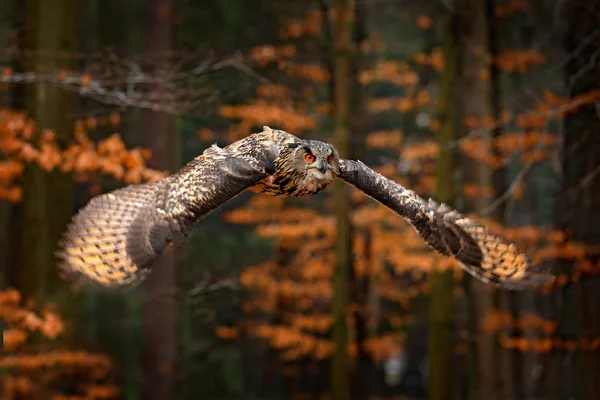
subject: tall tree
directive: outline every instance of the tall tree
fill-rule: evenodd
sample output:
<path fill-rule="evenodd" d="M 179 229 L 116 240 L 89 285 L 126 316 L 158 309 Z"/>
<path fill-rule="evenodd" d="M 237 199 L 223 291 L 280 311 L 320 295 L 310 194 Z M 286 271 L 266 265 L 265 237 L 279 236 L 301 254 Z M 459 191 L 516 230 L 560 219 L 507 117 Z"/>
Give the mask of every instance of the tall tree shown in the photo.
<path fill-rule="evenodd" d="M 11 225 L 13 223 L 14 205 L 6 199 L 0 200 L 0 289 L 10 283 L 9 271 L 9 266 L 14 233 L 12 232 Z M 0 31 L 0 44 L 4 44 L 8 43 L 8 39 L 11 35 L 11 31 L 14 26 L 10 23 L 16 19 L 15 5 L 8 2 L 4 2 L 0 4 L 0 25 L 4 27 Z M 12 94 L 9 85 L 0 85 L 0 109 L 12 106 Z"/>
<path fill-rule="evenodd" d="M 600 229 L 598 224 L 589 222 L 600 220 L 600 134 L 600 125 L 597 103 L 593 102 L 577 108 L 577 112 L 566 115 L 562 148 L 563 190 L 560 205 L 556 212 L 560 219 L 559 223 L 563 229 L 570 232 L 570 238 L 592 248 L 600 244 Z M 598 41 L 595 37 L 597 30 L 597 17 L 600 13 L 600 1 L 569 0 L 563 4 L 566 24 L 565 50 L 569 55 L 569 61 L 566 66 L 566 85 L 568 96 L 573 100 L 600 90 L 600 64 L 597 57 Z M 590 306 L 598 303 L 598 278 L 588 278 L 568 287 L 556 294 L 557 317 L 561 324 L 558 332 L 564 337 L 591 338 L 600 335 L 598 311 Z M 566 382 L 557 386 L 554 391 L 556 397 L 595 398 L 600 397 L 600 384 L 588 373 L 598 369 L 598 350 L 585 351 L 581 349 L 575 350 L 572 357 L 558 357 L 557 361 L 565 372 L 554 376 L 553 382 Z M 587 256 L 592 265 L 597 265 L 600 260 L 597 251 Z M 566 271 L 573 271 L 573 263 L 567 260 Z"/>
<path fill-rule="evenodd" d="M 453 271 L 447 268 L 441 269 L 436 267 L 431 276 L 432 285 L 430 297 L 428 354 L 429 370 L 428 392 L 430 399 L 450 399 L 453 395 L 453 296 L 454 283 Z M 458 15 L 453 11 L 446 13 L 443 28 L 442 50 L 444 65 L 441 75 L 440 87 L 440 96 L 438 102 L 438 113 L 440 120 L 440 127 L 437 134 L 437 140 L 440 150 L 436 168 L 436 184 L 435 197 L 437 201 L 451 205 L 454 200 L 454 172 L 455 158 L 450 144 L 456 137 L 457 126 L 456 119 L 457 112 L 455 91 L 459 48 L 457 41 Z"/>
<path fill-rule="evenodd" d="M 347 187 L 338 179 L 334 187 L 334 203 L 337 226 L 336 253 L 336 265 L 333 277 L 333 296 L 332 300 L 334 352 L 332 360 L 331 383 L 331 395 L 333 400 L 344 400 L 349 398 L 349 369 L 347 316 L 350 292 L 349 287 L 352 264 L 352 243 L 350 219 L 350 200 Z M 334 12 L 335 18 L 333 26 L 332 46 L 333 50 L 333 61 L 332 65 L 334 122 L 334 141 L 341 158 L 348 158 L 350 146 L 350 116 L 352 92 L 351 65 L 351 40 L 353 9 L 352 0 L 336 0 L 334 4 Z"/>
<path fill-rule="evenodd" d="M 53 283 L 57 281 L 54 253 L 56 244 L 73 211 L 73 181 L 71 176 L 55 169 L 50 172 L 44 171 L 40 166 L 31 164 L 26 167 L 23 177 L 23 190 L 20 265 L 18 284 L 26 297 L 33 296 L 40 300 L 47 296 Z M 59 57 L 59 55 L 72 54 L 77 50 L 77 45 L 80 2 L 73 0 L 61 0 L 53 2 L 33 0 L 27 2 L 27 18 L 26 45 L 31 51 L 31 56 L 25 64 L 28 70 L 38 74 L 49 73 L 58 73 L 59 68 L 69 68 L 68 57 Z M 38 133 L 42 139 L 46 130 L 53 130 L 61 144 L 71 143 L 76 105 L 74 95 L 45 83 L 37 83 L 29 87 L 26 102 L 26 107 L 29 114 L 38 124 Z"/>
<path fill-rule="evenodd" d="M 174 296 L 176 261 L 172 252 L 168 252 L 159 259 L 154 272 L 149 278 L 144 290 L 143 313 L 143 329 L 142 370 L 143 376 L 142 397 L 148 399 L 166 399 L 172 397 L 174 385 L 174 364 L 176 356 L 176 304 Z M 172 170 L 180 165 L 178 158 L 179 144 L 174 117 L 158 111 L 149 110 L 144 112 L 143 121 L 144 138 L 147 146 L 153 153 L 148 165 L 161 170 Z M 148 58 L 156 67 L 157 72 L 162 66 L 166 69 L 168 65 L 156 65 L 156 60 L 167 55 L 173 47 L 174 34 L 173 30 L 174 0 L 146 0 L 146 50 Z"/>
<path fill-rule="evenodd" d="M 497 68 L 488 60 L 495 55 L 496 32 L 493 17 L 493 0 L 480 1 L 463 0 L 459 8 L 461 24 L 460 44 L 461 49 L 459 83 L 460 89 L 460 119 L 473 118 L 479 121 L 497 121 L 496 125 L 484 128 L 477 134 L 480 150 L 486 152 L 493 152 L 492 139 L 499 135 L 499 115 L 500 99 Z M 471 332 L 469 394 L 473 398 L 494 396 L 498 388 L 498 346 L 494 334 L 479 331 L 479 323 L 488 311 L 496 308 L 498 304 L 497 289 L 466 276 L 467 299 L 469 312 L 469 328 Z M 501 205 L 488 210 L 495 192 L 501 192 L 502 179 L 501 172 L 484 162 L 464 156 L 462 162 L 464 166 L 464 178 L 465 184 L 475 185 L 480 189 L 477 196 L 465 198 L 466 209 L 470 211 L 489 210 L 484 215 L 501 218 L 503 214 Z M 461 136 L 472 135 L 471 129 L 460 128 L 465 132 Z"/>

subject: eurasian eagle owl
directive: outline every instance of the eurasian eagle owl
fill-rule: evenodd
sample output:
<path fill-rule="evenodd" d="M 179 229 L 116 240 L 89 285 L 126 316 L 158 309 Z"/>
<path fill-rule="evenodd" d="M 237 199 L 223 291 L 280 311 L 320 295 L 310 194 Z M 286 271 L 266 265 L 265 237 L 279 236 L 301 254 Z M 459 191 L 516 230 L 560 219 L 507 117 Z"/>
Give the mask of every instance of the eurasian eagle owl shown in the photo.
<path fill-rule="evenodd" d="M 535 271 L 524 255 L 517 251 L 516 247 L 445 205 L 423 200 L 413 192 L 379 174 L 360 162 L 340 158 L 337 151 L 332 145 L 318 141 L 304 141 L 284 131 L 264 127 L 264 131 L 249 136 L 221 149 L 214 145 L 174 174 L 156 182 L 134 185 L 95 197 L 73 219 L 66 231 L 58 252 L 61 268 L 73 277 L 83 277 L 105 286 L 121 286 L 139 283 L 152 269 L 153 262 L 171 242 L 182 246 L 186 237 L 197 222 L 220 205 L 247 189 L 275 196 L 306 196 L 320 192 L 338 177 L 389 208 L 408 221 L 425 241 L 439 253 L 455 258 L 466 271 L 484 282 L 511 289 L 517 289 L 553 280 L 551 275 Z"/>

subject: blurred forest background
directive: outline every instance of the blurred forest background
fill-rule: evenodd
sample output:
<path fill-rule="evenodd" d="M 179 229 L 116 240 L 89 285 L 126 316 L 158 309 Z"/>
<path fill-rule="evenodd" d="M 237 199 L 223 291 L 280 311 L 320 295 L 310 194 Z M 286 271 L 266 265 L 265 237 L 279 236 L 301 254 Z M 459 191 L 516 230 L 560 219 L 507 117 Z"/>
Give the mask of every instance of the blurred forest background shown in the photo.
<path fill-rule="evenodd" d="M 88 0 L 0 0 L 0 262 L 2 341 L 0 377 L 1 399 L 396 399 L 600 399 L 600 339 L 600 2 L 596 0 L 466 0 L 444 1 L 368 0 Z M 110 291 L 76 287 L 59 277 L 54 253 L 58 239 L 73 214 L 93 196 L 132 183 L 154 180 L 178 169 L 214 142 L 224 145 L 262 129 L 263 125 L 334 143 L 343 155 L 361 160 L 423 196 L 453 205 L 519 245 L 532 259 L 557 275 L 555 283 L 519 292 L 499 290 L 471 279 L 451 260 L 435 256 L 401 218 L 352 189 L 337 184 L 311 199 L 280 199 L 246 193 L 209 216 L 197 227 L 184 250 L 173 253 L 145 283 L 131 291 Z"/>

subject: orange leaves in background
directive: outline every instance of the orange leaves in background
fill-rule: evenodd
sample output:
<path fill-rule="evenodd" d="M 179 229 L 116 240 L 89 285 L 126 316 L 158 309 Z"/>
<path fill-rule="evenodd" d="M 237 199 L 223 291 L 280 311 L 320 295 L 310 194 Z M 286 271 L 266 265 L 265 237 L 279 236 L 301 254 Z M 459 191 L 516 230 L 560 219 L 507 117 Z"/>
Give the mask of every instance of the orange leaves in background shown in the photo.
<path fill-rule="evenodd" d="M 14 368 L 34 370 L 44 368 L 56 368 L 61 367 L 78 368 L 93 367 L 107 370 L 111 366 L 111 362 L 108 356 L 91 354 L 85 351 L 49 351 L 44 353 L 29 355 L 18 355 L 2 357 L 0 360 L 0 368 Z"/>
<path fill-rule="evenodd" d="M 585 93 L 580 94 L 570 99 L 567 99 L 557 95 L 547 90 L 544 92 L 542 100 L 536 107 L 536 110 L 545 116 L 560 117 L 576 112 L 580 106 L 597 102 L 600 98 L 600 90 L 596 89 L 593 89 Z"/>
<path fill-rule="evenodd" d="M 494 8 L 494 13 L 497 17 L 501 18 L 505 18 L 519 12 L 528 10 L 531 5 L 530 1 L 520 0 L 510 0 L 501 4 L 497 4 Z"/>
<path fill-rule="evenodd" d="M 483 320 L 480 322 L 482 331 L 490 333 L 497 332 L 503 329 L 516 329 L 525 333 L 526 332 L 536 331 L 547 335 L 552 334 L 558 329 L 558 323 L 555 321 L 545 319 L 536 314 L 531 313 L 527 313 L 518 318 L 513 317 L 509 311 L 489 310 L 488 311 Z"/>
<path fill-rule="evenodd" d="M 563 351 L 571 351 L 576 349 L 587 350 L 596 350 L 600 349 L 600 338 L 578 339 L 565 339 L 555 336 L 558 328 L 558 322 L 551 320 L 545 319 L 534 313 L 527 313 L 518 318 L 514 318 L 509 311 L 489 310 L 481 324 L 481 329 L 485 332 L 491 333 L 500 332 L 498 339 L 501 346 L 508 349 L 514 349 L 524 352 L 532 351 L 530 352 L 546 353 L 554 350 Z M 512 330 L 513 329 L 520 331 L 522 336 L 509 336 L 501 331 L 504 329 Z M 535 333 L 538 337 L 530 337 Z"/>
<path fill-rule="evenodd" d="M 329 71 L 322 67 L 316 64 L 302 63 L 296 63 L 289 61 L 279 61 L 278 64 L 280 70 L 284 71 L 293 76 L 309 80 L 313 82 L 324 83 L 328 82 L 330 80 L 330 76 Z"/>
<path fill-rule="evenodd" d="M 50 310 L 46 309 L 42 311 L 40 315 L 21 306 L 21 297 L 18 291 L 13 289 L 10 289 L 0 292 L 0 318 L 11 326 L 4 331 L 4 348 L 8 350 L 13 350 L 23 344 L 31 332 L 38 332 L 47 338 L 52 339 L 64 331 L 64 326 L 62 321 L 57 314 Z"/>
<path fill-rule="evenodd" d="M 420 81 L 417 73 L 409 67 L 408 63 L 387 60 L 376 62 L 374 68 L 369 70 L 362 70 L 359 74 L 359 80 L 361 84 L 366 85 L 375 82 L 389 82 L 399 86 L 404 86 L 415 85 Z"/>
<path fill-rule="evenodd" d="M 34 344 L 30 344 L 28 340 L 31 334 L 37 333 L 47 340 L 55 340 L 65 329 L 61 318 L 48 308 L 38 312 L 22 305 L 20 293 L 12 288 L 0 292 L 0 319 L 4 322 L 3 337 L 3 346 L 0 355 L 0 370 L 4 374 L 1 382 L 3 399 L 24 398 L 34 398 L 43 392 L 48 398 L 62 398 L 61 387 L 55 383 L 63 380 L 65 375 L 75 375 L 78 382 L 77 392 L 70 394 L 85 398 L 108 399 L 116 398 L 119 393 L 117 386 L 104 382 L 112 368 L 112 361 L 104 355 L 81 351 L 60 350 L 50 348 L 45 344 L 39 348 Z"/>
<path fill-rule="evenodd" d="M 294 327 L 279 325 L 260 324 L 251 328 L 251 332 L 256 336 L 267 340 L 272 347 L 283 352 L 283 359 L 292 360 L 307 356 L 311 356 L 317 359 L 325 359 L 329 357 L 333 351 L 333 345 L 329 340 L 320 338 L 304 333 Z"/>
<path fill-rule="evenodd" d="M 545 64 L 546 60 L 546 55 L 535 50 L 522 50 L 518 51 L 510 50 L 505 50 L 503 53 L 495 57 L 493 61 L 496 66 L 506 72 L 514 72 L 525 73 L 531 68 Z M 429 66 L 437 71 L 441 71 L 444 66 L 444 62 L 442 53 L 440 49 L 436 49 L 429 54 L 421 52 L 416 54 L 413 58 L 418 65 Z M 481 75 L 483 79 L 487 79 L 487 72 L 483 72 Z"/>
<path fill-rule="evenodd" d="M 296 328 L 306 332 L 312 332 L 326 334 L 332 326 L 333 324 L 332 316 L 328 314 L 311 314 L 289 313 L 283 318 Z"/>
<path fill-rule="evenodd" d="M 158 180 L 167 174 L 144 167 L 150 155 L 149 150 L 138 148 L 128 150 L 119 135 L 115 134 L 95 144 L 87 137 L 87 129 L 94 129 L 101 125 L 118 126 L 120 118 L 116 113 L 104 118 L 89 117 L 75 123 L 74 132 L 75 141 L 62 150 L 58 143 L 55 132 L 49 129 L 39 132 L 35 123 L 22 112 L 2 108 L 0 112 L 0 153 L 4 158 L 0 163 L 0 199 L 4 198 L 14 202 L 20 201 L 22 194 L 17 181 L 23 171 L 25 163 L 34 163 L 47 172 L 57 169 L 63 172 L 75 172 L 75 179 L 87 179 L 90 173 L 98 171 L 129 183 Z"/>
<path fill-rule="evenodd" d="M 414 96 L 408 97 L 393 97 L 373 98 L 368 100 L 366 107 L 369 112 L 373 113 L 377 113 L 395 110 L 402 112 L 410 111 L 416 108 L 422 107 L 430 103 L 431 99 L 429 93 L 423 89 L 416 92 Z"/>
<path fill-rule="evenodd" d="M 22 195 L 22 191 L 21 187 L 15 184 L 16 180 L 23 172 L 24 164 L 21 162 L 12 159 L 0 161 L 0 199 L 6 199 L 15 203 L 21 200 Z"/>
<path fill-rule="evenodd" d="M 251 199 L 247 207 L 226 213 L 225 220 L 230 223 L 257 224 L 255 231 L 260 236 L 273 239 L 277 247 L 275 259 L 243 269 L 238 280 L 248 295 L 241 304 L 247 320 L 235 327 L 217 327 L 217 336 L 232 340 L 242 334 L 263 338 L 287 360 L 308 356 L 319 359 L 328 356 L 331 343 L 322 337 L 329 333 L 331 321 L 328 315 L 332 291 L 331 280 L 335 267 L 335 220 L 329 211 L 287 207 L 279 200 L 257 196 Z M 429 281 L 431 270 L 449 269 L 460 279 L 464 272 L 453 259 L 437 257 L 409 225 L 390 211 L 351 189 L 354 206 L 351 214 L 354 230 L 352 246 L 355 279 L 365 281 L 385 310 L 394 310 L 395 315 L 409 312 L 414 299 L 427 294 L 432 287 Z M 296 46 L 288 44 L 274 46 L 263 46 L 253 50 L 252 57 L 262 66 L 276 61 L 280 71 L 294 78 L 294 89 L 278 84 L 263 84 L 256 89 L 258 100 L 251 104 L 221 107 L 220 113 L 223 118 L 241 120 L 229 131 L 228 140 L 236 140 L 257 127 L 274 124 L 295 133 L 316 128 L 322 115 L 330 114 L 331 106 L 318 96 L 329 77 L 326 69 L 305 59 L 296 59 Z M 502 111 L 499 120 L 466 116 L 462 122 L 466 128 L 492 131 L 498 124 L 503 124 L 503 135 L 493 139 L 475 132 L 455 141 L 459 151 L 492 167 L 504 166 L 510 157 L 518 156 L 523 164 L 547 159 L 556 152 L 557 140 L 546 128 L 550 118 L 561 115 L 569 106 L 560 96 L 547 92 L 540 103 L 520 115 Z M 378 130 L 366 136 L 365 144 L 368 149 L 391 150 L 401 154 L 400 161 L 376 167 L 378 171 L 425 196 L 433 191 L 435 183 L 435 161 L 442 151 L 435 141 L 421 139 L 414 142 L 412 133 L 398 130 Z M 379 57 L 366 69 L 359 71 L 358 80 L 364 86 L 382 83 L 395 85 L 395 97 L 365 98 L 366 111 L 370 114 L 388 112 L 392 114 L 420 111 L 433 105 L 432 92 L 421 86 L 420 77 L 411 62 L 398 62 Z M 388 314 L 373 323 L 373 333 L 363 345 L 375 360 L 382 360 L 402 350 L 403 338 L 399 332 L 404 326 L 390 326 Z M 533 254 L 552 254 L 551 248 L 557 248 L 556 232 L 527 227 L 514 228 L 512 232 L 498 225 L 496 233 L 510 233 Z M 525 71 L 546 61 L 541 54 L 529 52 L 505 52 L 492 62 L 509 71 Z M 444 60 L 440 48 L 414 55 L 414 64 L 427 67 L 428 74 L 444 69 Z M 308 32 L 303 17 L 292 21 L 280 31 L 283 40 L 302 38 L 318 31 L 315 24 Z M 471 198 L 494 197 L 493 188 L 468 183 L 463 188 L 464 195 Z M 440 122 L 433 113 L 416 125 L 433 133 L 440 128 Z M 377 50 L 374 39 L 363 40 L 355 50 L 367 53 Z M 544 330 L 552 325 L 526 317 L 514 323 L 525 328 L 538 322 Z M 429 17 L 421 16 L 415 22 L 421 29 L 430 29 L 434 23 Z M 278 315 L 276 325 L 262 322 L 265 313 Z M 515 198 L 523 195 L 525 185 L 520 185 L 511 193 Z M 490 63 L 490 57 L 482 51 L 477 55 Z M 201 137 L 212 138 L 214 133 L 205 131 Z M 596 266 L 587 263 L 587 271 L 593 271 Z M 455 296 L 465 295 L 462 290 L 455 290 Z M 512 125 L 508 133 L 504 133 L 508 124 Z"/>
<path fill-rule="evenodd" d="M 541 101 L 529 110 L 518 115 L 512 115 L 504 110 L 499 122 L 489 118 L 480 119 L 472 116 L 467 116 L 462 119 L 462 125 L 472 130 L 483 129 L 492 130 L 495 126 L 500 126 L 513 122 L 520 131 L 508 131 L 497 137 L 489 144 L 478 135 L 470 135 L 460 140 L 460 148 L 466 155 L 495 168 L 504 165 L 510 156 L 518 152 L 521 163 L 531 163 L 549 159 L 555 155 L 559 141 L 559 137 L 544 130 L 555 119 L 576 111 L 580 106 L 596 102 L 600 97 L 600 91 L 594 90 L 575 97 L 571 99 L 567 99 L 547 90 L 543 94 Z"/>
<path fill-rule="evenodd" d="M 416 22 L 417 26 L 422 29 L 429 29 L 433 26 L 433 22 L 430 17 L 429 17 L 425 15 L 421 15 L 417 17 Z"/>
<path fill-rule="evenodd" d="M 441 49 L 435 49 L 430 54 L 422 53 L 424 52 L 417 53 L 414 57 L 415 62 L 419 65 L 428 66 L 432 68 L 437 71 L 441 71 L 444 66 L 444 62 L 443 55 Z"/>
<path fill-rule="evenodd" d="M 531 351 L 532 352 L 545 353 L 553 350 L 560 351 L 573 351 L 577 349 L 588 351 L 597 351 L 600 347 L 600 337 L 588 339 L 565 339 L 557 337 L 543 338 L 508 337 L 508 335 L 502 334 L 499 338 L 499 342 L 502 347 L 509 349 L 516 349 L 523 352 Z"/>
<path fill-rule="evenodd" d="M 260 266 L 246 268 L 240 275 L 240 282 L 246 289 L 254 291 L 261 296 L 266 296 L 270 299 L 274 299 L 280 296 L 286 299 L 292 299 L 297 302 L 296 309 L 309 309 L 313 306 L 315 302 L 325 301 L 329 301 L 331 297 L 332 289 L 328 279 L 323 279 L 308 281 L 289 279 L 283 279 L 275 274 L 272 267 L 267 270 Z"/>
<path fill-rule="evenodd" d="M 463 193 L 465 197 L 473 199 L 474 198 L 489 198 L 494 195 L 494 191 L 492 187 L 486 187 L 470 183 L 468 183 L 463 185 Z"/>
<path fill-rule="evenodd" d="M 289 20 L 279 33 L 279 37 L 284 40 L 295 39 L 305 36 L 313 37 L 320 34 L 323 22 L 323 14 L 320 10 L 316 10 L 307 10 L 303 18 L 301 19 L 293 19 Z"/>
<path fill-rule="evenodd" d="M 404 146 L 401 156 L 403 161 L 407 161 L 413 165 L 418 165 L 418 163 L 426 159 L 436 159 L 439 154 L 439 148 L 438 144 L 434 141 L 425 141 L 420 143 L 408 144 Z"/>
<path fill-rule="evenodd" d="M 236 327 L 222 326 L 217 326 L 216 331 L 217 336 L 223 339 L 233 339 L 237 337 L 238 335 L 238 330 Z"/>
<path fill-rule="evenodd" d="M 290 89 L 283 85 L 279 84 L 264 84 L 259 86 L 256 90 L 257 96 L 264 98 L 284 98 L 290 94 Z"/>
<path fill-rule="evenodd" d="M 534 50 L 528 50 L 518 51 L 506 50 L 494 59 L 494 64 L 499 68 L 507 72 L 517 72 L 524 73 L 529 69 L 536 66 L 543 65 L 546 61 L 546 57 L 544 54 Z"/>
<path fill-rule="evenodd" d="M 359 43 L 359 51 L 364 54 L 371 54 L 384 52 L 387 46 L 385 42 L 377 32 L 369 32 L 368 38 L 364 40 Z"/>
<path fill-rule="evenodd" d="M 81 76 L 81 85 L 84 87 L 88 87 L 92 81 L 92 77 L 88 74 L 85 74 Z"/>
<path fill-rule="evenodd" d="M 375 362 L 381 362 L 400 352 L 403 348 L 405 337 L 404 333 L 398 332 L 400 333 L 387 334 L 377 337 L 367 339 L 363 344 L 366 350 Z"/>
<path fill-rule="evenodd" d="M 335 232 L 335 221 L 334 217 L 321 217 L 314 219 L 300 222 L 284 223 L 279 223 L 259 226 L 256 231 L 260 236 L 276 238 L 291 238 L 295 239 L 315 237 L 322 235 L 329 235 Z"/>
<path fill-rule="evenodd" d="M 248 135 L 253 127 L 269 124 L 280 127 L 285 130 L 292 132 L 298 132 L 303 130 L 314 129 L 316 122 L 314 118 L 300 112 L 291 104 L 283 104 L 261 99 L 254 102 L 256 103 L 236 106 L 224 105 L 219 107 L 218 111 L 221 116 L 228 119 L 239 119 L 243 121 L 239 125 L 245 129 L 230 131 L 230 140 L 237 140 Z"/>
<path fill-rule="evenodd" d="M 247 318 L 240 328 L 217 327 L 217 336 L 226 339 L 234 339 L 242 331 L 247 335 L 262 338 L 272 347 L 279 350 L 284 360 L 294 360 L 301 357 L 320 359 L 328 358 L 331 353 L 331 341 L 321 336 L 328 335 L 333 321 L 328 313 L 333 290 L 331 279 L 335 266 L 334 244 L 335 238 L 335 219 L 327 214 L 319 214 L 314 209 L 284 208 L 272 198 L 256 196 L 251 199 L 247 208 L 228 212 L 224 218 L 230 223 L 257 223 L 256 231 L 259 235 L 277 240 L 279 249 L 290 249 L 284 267 L 273 261 L 245 268 L 240 274 L 239 282 L 249 294 L 242 306 Z M 427 277 L 429 271 L 437 261 L 417 234 L 400 218 L 391 218 L 392 212 L 372 202 L 367 202 L 353 211 L 351 217 L 357 230 L 353 242 L 356 277 L 368 277 L 375 281 L 379 298 L 392 304 L 400 305 L 405 313 L 409 308 L 413 299 L 427 293 L 430 287 Z M 368 354 L 376 360 L 391 356 L 402 348 L 403 334 L 398 331 L 404 327 L 399 326 L 385 333 L 372 336 L 363 345 Z M 272 313 L 279 312 L 283 319 L 278 325 L 258 324 L 251 313 Z M 437 267 L 457 269 L 457 264 L 449 261 Z M 352 343 L 348 349 L 350 356 L 357 356 L 356 343 Z M 404 285 L 397 277 L 407 277 Z M 367 231 L 370 238 L 368 246 L 365 242 Z"/>

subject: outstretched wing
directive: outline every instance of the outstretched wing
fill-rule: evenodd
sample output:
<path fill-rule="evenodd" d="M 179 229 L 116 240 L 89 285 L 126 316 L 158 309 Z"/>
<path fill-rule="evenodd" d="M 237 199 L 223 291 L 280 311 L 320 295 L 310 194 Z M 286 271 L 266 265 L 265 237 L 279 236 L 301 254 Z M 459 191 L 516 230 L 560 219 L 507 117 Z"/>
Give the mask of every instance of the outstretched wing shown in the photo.
<path fill-rule="evenodd" d="M 208 213 L 273 172 L 277 149 L 268 139 L 254 135 L 244 139 L 247 143 L 239 144 L 222 149 L 214 145 L 175 174 L 155 182 L 130 186 L 93 198 L 73 219 L 67 228 L 57 252 L 60 268 L 70 279 L 91 281 L 101 285 L 111 287 L 133 285 L 138 283 L 149 274 L 153 263 L 169 243 L 182 244 L 193 226 Z"/>
<path fill-rule="evenodd" d="M 409 221 L 422 238 L 434 249 L 444 255 L 453 257 L 458 260 L 463 268 L 473 276 L 484 282 L 509 289 L 521 289 L 532 285 L 549 282 L 554 279 L 552 275 L 535 271 L 525 256 L 516 249 L 515 245 L 506 241 L 489 231 L 483 226 L 465 217 L 444 204 L 440 205 L 432 200 L 426 201 L 400 185 L 386 178 L 360 162 L 348 160 L 340 160 L 340 169 L 339 178 L 386 206 Z"/>

